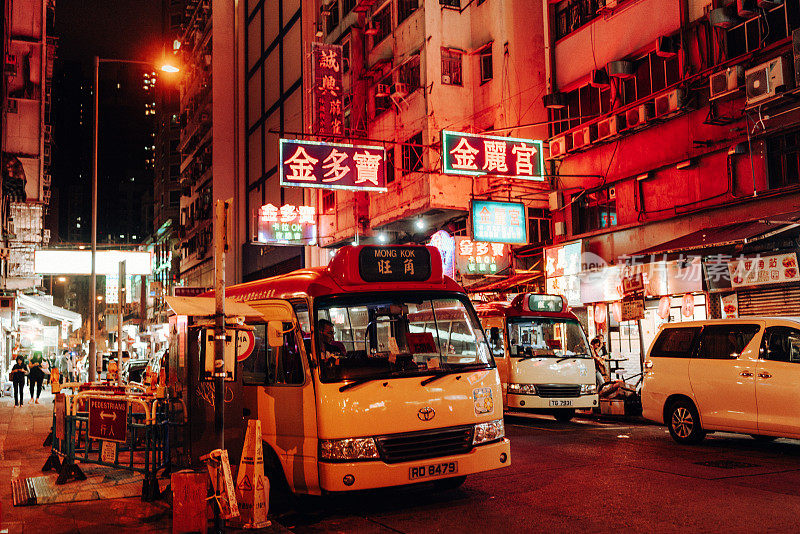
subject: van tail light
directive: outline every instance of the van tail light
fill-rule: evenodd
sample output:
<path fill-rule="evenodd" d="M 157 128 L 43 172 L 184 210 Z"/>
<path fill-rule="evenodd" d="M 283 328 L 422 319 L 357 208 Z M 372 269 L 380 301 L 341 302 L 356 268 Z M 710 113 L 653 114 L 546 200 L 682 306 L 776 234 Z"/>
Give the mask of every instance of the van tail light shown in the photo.
<path fill-rule="evenodd" d="M 644 364 L 644 368 L 650 370 L 648 369 L 652 369 L 653 365 L 653 362 L 650 360 L 645 360 Z"/>

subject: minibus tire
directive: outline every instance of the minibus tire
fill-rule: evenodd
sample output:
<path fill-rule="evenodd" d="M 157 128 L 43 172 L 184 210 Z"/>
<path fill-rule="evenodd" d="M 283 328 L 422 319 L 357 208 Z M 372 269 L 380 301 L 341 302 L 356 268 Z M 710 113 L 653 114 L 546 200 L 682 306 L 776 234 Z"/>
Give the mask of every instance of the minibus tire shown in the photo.
<path fill-rule="evenodd" d="M 463 485 L 467 477 L 465 475 L 459 476 L 436 481 L 434 482 L 434 486 L 435 490 L 440 491 L 444 491 L 453 490 L 458 488 Z"/>
<path fill-rule="evenodd" d="M 292 507 L 294 506 L 294 495 L 290 488 L 277 455 L 267 442 L 263 442 L 263 447 L 264 471 L 269 481 L 270 487 L 270 502 L 279 506 L 282 505 Z"/>
<path fill-rule="evenodd" d="M 575 408 L 571 409 L 562 409 L 553 411 L 553 415 L 556 421 L 563 423 L 569 422 L 573 418 L 575 414 Z"/>
<path fill-rule="evenodd" d="M 692 445 L 700 443 L 705 438 L 705 432 L 702 428 L 700 422 L 699 414 L 696 408 L 692 402 L 686 399 L 678 399 L 671 404 L 667 414 L 666 421 L 670 435 L 677 443 L 682 444 Z"/>

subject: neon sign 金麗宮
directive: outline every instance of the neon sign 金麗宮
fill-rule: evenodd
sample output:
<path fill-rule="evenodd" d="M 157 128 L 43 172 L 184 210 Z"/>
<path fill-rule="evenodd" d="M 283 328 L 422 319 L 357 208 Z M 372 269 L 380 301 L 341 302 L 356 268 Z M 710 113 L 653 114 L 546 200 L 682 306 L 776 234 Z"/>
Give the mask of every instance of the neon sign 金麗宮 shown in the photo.
<path fill-rule="evenodd" d="M 511 138 L 471 134 L 442 130 L 442 170 L 443 174 L 511 176 L 522 179 L 543 181 L 543 142 L 538 140 Z"/>
<path fill-rule="evenodd" d="M 294 140 L 280 139 L 280 185 L 286 186 L 386 192 L 385 148 L 376 146 L 351 145 Z"/>
<path fill-rule="evenodd" d="M 257 233 L 256 242 L 261 243 L 293 245 L 308 245 L 316 243 L 316 210 L 314 206 L 297 206 L 288 204 L 278 207 L 270 203 L 262 206 L 258 211 L 256 223 Z"/>

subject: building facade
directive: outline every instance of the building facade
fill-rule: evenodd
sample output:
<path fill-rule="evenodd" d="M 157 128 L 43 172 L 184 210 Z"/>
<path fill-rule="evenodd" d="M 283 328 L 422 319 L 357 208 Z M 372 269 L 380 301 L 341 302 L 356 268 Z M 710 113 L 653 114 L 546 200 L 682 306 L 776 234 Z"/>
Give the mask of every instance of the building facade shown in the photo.
<path fill-rule="evenodd" d="M 555 241 L 590 254 L 598 264 L 609 264 L 596 270 L 596 276 L 573 287 L 572 304 L 587 311 L 589 330 L 608 334 L 612 351 L 628 357 L 629 372 L 641 371 L 641 357 L 661 321 L 771 313 L 799 313 L 796 247 L 794 227 L 800 183 L 795 138 L 799 120 L 796 95 L 800 73 L 797 50 L 800 5 L 797 1 L 765 2 L 614 0 L 567 0 L 554 3 L 544 2 L 548 10 L 547 95 L 543 102 L 550 112 L 550 163 L 557 188 L 550 197 Z M 647 286 L 643 318 L 625 322 L 619 302 L 625 291 L 622 279 L 642 272 Z"/>

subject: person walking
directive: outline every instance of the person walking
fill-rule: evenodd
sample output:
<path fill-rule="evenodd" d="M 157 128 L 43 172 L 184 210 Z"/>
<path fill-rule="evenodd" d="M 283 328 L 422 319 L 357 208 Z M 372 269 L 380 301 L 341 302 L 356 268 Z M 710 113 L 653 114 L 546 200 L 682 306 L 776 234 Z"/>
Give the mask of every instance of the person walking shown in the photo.
<path fill-rule="evenodd" d="M 22 406 L 24 402 L 24 389 L 25 377 L 27 374 L 27 370 L 22 356 L 17 356 L 16 363 L 10 372 L 11 378 L 13 385 L 14 392 L 15 406 Z"/>
<path fill-rule="evenodd" d="M 29 386 L 31 398 L 29 402 L 38 404 L 44 378 L 44 373 L 42 367 L 43 358 L 42 353 L 38 351 L 33 353 L 29 363 L 30 374 L 29 375 Z M 36 389 L 36 394 L 34 398 L 34 389 Z"/>

